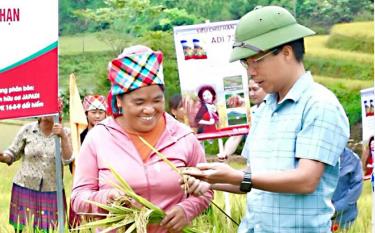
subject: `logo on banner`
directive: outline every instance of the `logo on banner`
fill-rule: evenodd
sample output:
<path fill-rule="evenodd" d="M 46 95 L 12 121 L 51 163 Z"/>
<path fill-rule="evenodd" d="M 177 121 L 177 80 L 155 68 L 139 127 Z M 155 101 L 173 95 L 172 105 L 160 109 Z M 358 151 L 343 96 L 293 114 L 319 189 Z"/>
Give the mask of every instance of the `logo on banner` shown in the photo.
<path fill-rule="evenodd" d="M 19 22 L 20 20 L 20 9 L 18 8 L 0 8 L 0 23 L 3 22 L 7 22 L 9 25 L 12 22 Z"/>

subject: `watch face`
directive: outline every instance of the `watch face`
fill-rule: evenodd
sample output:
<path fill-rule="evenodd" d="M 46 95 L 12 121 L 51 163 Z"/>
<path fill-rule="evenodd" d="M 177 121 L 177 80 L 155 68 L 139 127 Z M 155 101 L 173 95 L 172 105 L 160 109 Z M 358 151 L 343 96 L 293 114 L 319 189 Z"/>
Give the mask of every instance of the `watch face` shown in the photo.
<path fill-rule="evenodd" d="M 240 185 L 240 191 L 244 192 L 248 192 L 250 191 L 252 186 L 251 182 L 242 182 Z"/>

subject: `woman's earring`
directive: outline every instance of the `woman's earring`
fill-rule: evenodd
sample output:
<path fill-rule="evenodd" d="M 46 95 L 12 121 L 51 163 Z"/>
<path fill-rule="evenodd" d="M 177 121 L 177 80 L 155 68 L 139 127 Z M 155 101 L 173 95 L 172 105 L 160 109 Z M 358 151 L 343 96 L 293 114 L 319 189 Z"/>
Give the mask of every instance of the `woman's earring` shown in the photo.
<path fill-rule="evenodd" d="M 117 107 L 119 111 L 119 113 L 122 113 L 122 109 L 121 105 L 118 105 Z"/>

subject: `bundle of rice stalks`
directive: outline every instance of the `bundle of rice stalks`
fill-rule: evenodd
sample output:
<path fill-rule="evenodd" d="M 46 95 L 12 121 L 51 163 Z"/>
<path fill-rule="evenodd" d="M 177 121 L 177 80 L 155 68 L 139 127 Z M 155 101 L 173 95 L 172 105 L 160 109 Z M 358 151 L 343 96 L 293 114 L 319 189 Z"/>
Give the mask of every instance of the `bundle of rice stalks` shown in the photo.
<path fill-rule="evenodd" d="M 87 223 L 74 230 L 83 230 L 95 228 L 102 228 L 101 233 L 106 233 L 114 230 L 118 230 L 118 232 L 133 233 L 131 232 L 143 233 L 147 233 L 147 224 L 160 223 L 165 216 L 165 212 L 155 205 L 144 198 L 136 194 L 130 186 L 121 176 L 121 175 L 111 167 L 111 171 L 118 183 L 111 182 L 111 185 L 126 195 L 108 204 L 103 204 L 87 200 L 88 203 L 95 205 L 109 212 L 105 214 L 91 214 L 91 216 L 105 217 L 106 218 Z M 181 232 L 188 233 L 199 233 L 200 231 L 186 226 Z M 136 205 L 132 205 L 132 200 L 139 204 Z"/>
<path fill-rule="evenodd" d="M 166 164 L 170 166 L 172 170 L 179 174 L 183 182 L 183 188 L 186 195 L 187 193 L 189 188 L 187 178 L 187 176 L 183 174 L 183 171 L 178 169 L 172 162 L 168 160 L 168 159 L 165 155 L 161 153 L 154 147 L 150 144 L 143 138 L 140 136 L 139 135 L 139 139 L 148 147 L 162 159 Z"/>

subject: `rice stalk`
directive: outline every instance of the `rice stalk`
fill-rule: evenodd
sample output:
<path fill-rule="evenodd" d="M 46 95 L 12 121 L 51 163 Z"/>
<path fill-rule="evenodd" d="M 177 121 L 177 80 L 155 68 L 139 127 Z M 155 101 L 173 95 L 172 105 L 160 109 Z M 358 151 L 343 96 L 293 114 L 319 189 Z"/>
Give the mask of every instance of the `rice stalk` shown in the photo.
<path fill-rule="evenodd" d="M 89 222 L 82 225 L 78 228 L 73 230 L 82 230 L 96 228 L 105 228 L 100 232 L 107 233 L 114 230 L 121 230 L 121 232 L 130 233 L 134 232 L 141 233 L 147 233 L 147 225 L 151 223 L 160 223 L 165 216 L 165 212 L 155 205 L 144 198 L 136 194 L 127 182 L 122 178 L 120 174 L 111 167 L 109 168 L 116 179 L 117 183 L 111 182 L 114 188 L 116 188 L 125 194 L 125 196 L 117 199 L 112 203 L 104 204 L 88 200 L 85 201 L 90 204 L 95 205 L 100 208 L 109 212 L 104 215 L 106 218 Z M 188 233 L 198 233 L 201 231 L 191 228 L 185 227 L 181 232 Z M 143 207 L 132 206 L 130 199 L 132 199 Z M 94 213 L 90 216 L 103 216 L 103 214 L 104 213 Z"/>
<path fill-rule="evenodd" d="M 154 147 L 146 141 L 143 137 L 139 136 L 139 139 L 148 147 L 162 159 L 166 164 L 170 166 L 172 170 L 173 170 L 178 174 L 179 174 L 183 182 L 183 187 L 185 195 L 187 195 L 189 187 L 187 177 L 170 161 L 168 159 L 165 155 L 160 152 Z"/>

